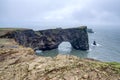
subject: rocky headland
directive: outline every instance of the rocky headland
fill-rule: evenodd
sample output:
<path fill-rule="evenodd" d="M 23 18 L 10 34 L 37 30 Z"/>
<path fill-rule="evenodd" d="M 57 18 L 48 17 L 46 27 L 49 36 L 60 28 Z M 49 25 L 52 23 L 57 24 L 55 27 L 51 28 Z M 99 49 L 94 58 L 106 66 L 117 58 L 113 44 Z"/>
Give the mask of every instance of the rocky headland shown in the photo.
<path fill-rule="evenodd" d="M 49 50 L 53 49 L 58 48 L 59 44 L 64 41 L 66 41 L 70 42 L 73 48 L 79 50 L 88 50 L 89 48 L 88 40 L 87 27 L 85 26 L 81 26 L 83 27 L 73 28 L 64 29 L 60 28 L 54 29 L 42 30 L 38 31 L 34 31 L 30 29 L 21 30 L 17 30 L 9 32 L 8 32 L 5 34 L 0 36 L 2 38 L 10 38 L 15 39 L 16 42 L 20 44 L 18 45 L 22 45 L 26 47 L 30 47 L 34 49 L 35 50 Z"/>
<path fill-rule="evenodd" d="M 0 39 L 0 76 L 0 80 L 120 80 L 120 63 L 112 62 L 102 62 L 97 60 L 91 59 L 82 59 L 78 57 L 74 56 L 66 55 L 58 55 L 55 57 L 43 57 L 35 55 L 35 53 L 33 49 L 28 47 L 25 47 L 16 42 L 13 38 L 10 38 L 14 35 L 9 35 L 9 39 L 6 35 L 6 39 L 4 33 L 4 38 Z M 2 36 L 3 38 L 3 35 Z"/>

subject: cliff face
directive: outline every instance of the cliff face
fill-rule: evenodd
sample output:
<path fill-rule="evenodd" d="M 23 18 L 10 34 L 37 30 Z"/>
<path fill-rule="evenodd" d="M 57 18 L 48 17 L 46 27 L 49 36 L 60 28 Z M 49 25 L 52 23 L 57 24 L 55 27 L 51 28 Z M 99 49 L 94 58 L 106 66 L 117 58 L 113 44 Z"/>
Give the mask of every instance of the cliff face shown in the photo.
<path fill-rule="evenodd" d="M 78 28 L 61 29 L 61 28 L 56 29 L 42 30 L 40 31 L 26 30 L 15 31 L 11 33 L 9 33 L 1 37 L 3 37 L 14 38 L 16 41 L 17 42 L 21 45 L 25 46 L 26 47 L 30 47 L 34 49 L 35 50 L 39 49 L 40 50 L 49 50 L 57 48 L 61 42 L 66 41 L 70 42 L 73 48 L 77 49 L 78 50 L 87 50 L 89 49 L 88 40 L 87 27 L 80 27 Z"/>

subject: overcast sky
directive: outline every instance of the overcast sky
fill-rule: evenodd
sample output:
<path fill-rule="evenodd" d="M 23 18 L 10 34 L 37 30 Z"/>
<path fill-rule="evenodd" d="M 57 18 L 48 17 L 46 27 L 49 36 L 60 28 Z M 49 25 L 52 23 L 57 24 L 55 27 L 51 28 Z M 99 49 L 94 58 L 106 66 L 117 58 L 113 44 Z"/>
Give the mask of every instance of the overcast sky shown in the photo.
<path fill-rule="evenodd" d="M 43 29 L 47 28 L 45 27 L 46 25 L 48 29 L 49 28 L 59 27 L 66 26 L 70 26 L 89 25 L 120 25 L 120 4 L 120 0 L 0 0 L 0 27 L 19 27 L 34 28 Z"/>

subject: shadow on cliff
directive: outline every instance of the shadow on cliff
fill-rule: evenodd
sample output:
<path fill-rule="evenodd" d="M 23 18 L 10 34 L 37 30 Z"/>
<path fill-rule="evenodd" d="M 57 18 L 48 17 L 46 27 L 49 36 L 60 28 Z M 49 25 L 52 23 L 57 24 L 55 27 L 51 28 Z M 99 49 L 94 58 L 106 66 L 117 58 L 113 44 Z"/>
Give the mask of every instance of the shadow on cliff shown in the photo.
<path fill-rule="evenodd" d="M 51 50 L 45 51 L 38 51 L 40 50 L 36 51 L 36 53 L 37 55 L 47 57 L 54 57 L 58 55 L 58 54 L 67 55 L 72 55 L 77 56 L 81 58 L 87 58 L 88 51 L 77 50 L 73 48 L 70 42 L 64 41 L 57 47 L 59 48 Z"/>

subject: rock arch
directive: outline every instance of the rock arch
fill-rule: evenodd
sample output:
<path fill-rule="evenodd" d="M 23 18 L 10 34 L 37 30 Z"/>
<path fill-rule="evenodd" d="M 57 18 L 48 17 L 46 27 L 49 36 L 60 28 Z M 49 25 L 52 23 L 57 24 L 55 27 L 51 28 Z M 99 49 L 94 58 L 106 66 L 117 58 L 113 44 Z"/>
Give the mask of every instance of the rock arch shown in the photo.
<path fill-rule="evenodd" d="M 58 48 L 58 46 L 61 42 L 66 41 L 70 42 L 73 48 L 79 50 L 88 50 L 89 48 L 88 40 L 87 27 L 85 26 L 81 27 L 75 28 L 62 29 L 60 28 L 54 29 L 42 30 L 38 31 L 28 30 L 15 31 L 11 33 L 7 34 L 6 33 L 6 37 L 10 38 L 14 38 L 19 44 L 24 46 L 33 48 L 35 51 L 36 49 L 43 50 L 49 50 L 53 49 Z M 4 36 L 5 38 L 5 35 Z"/>

